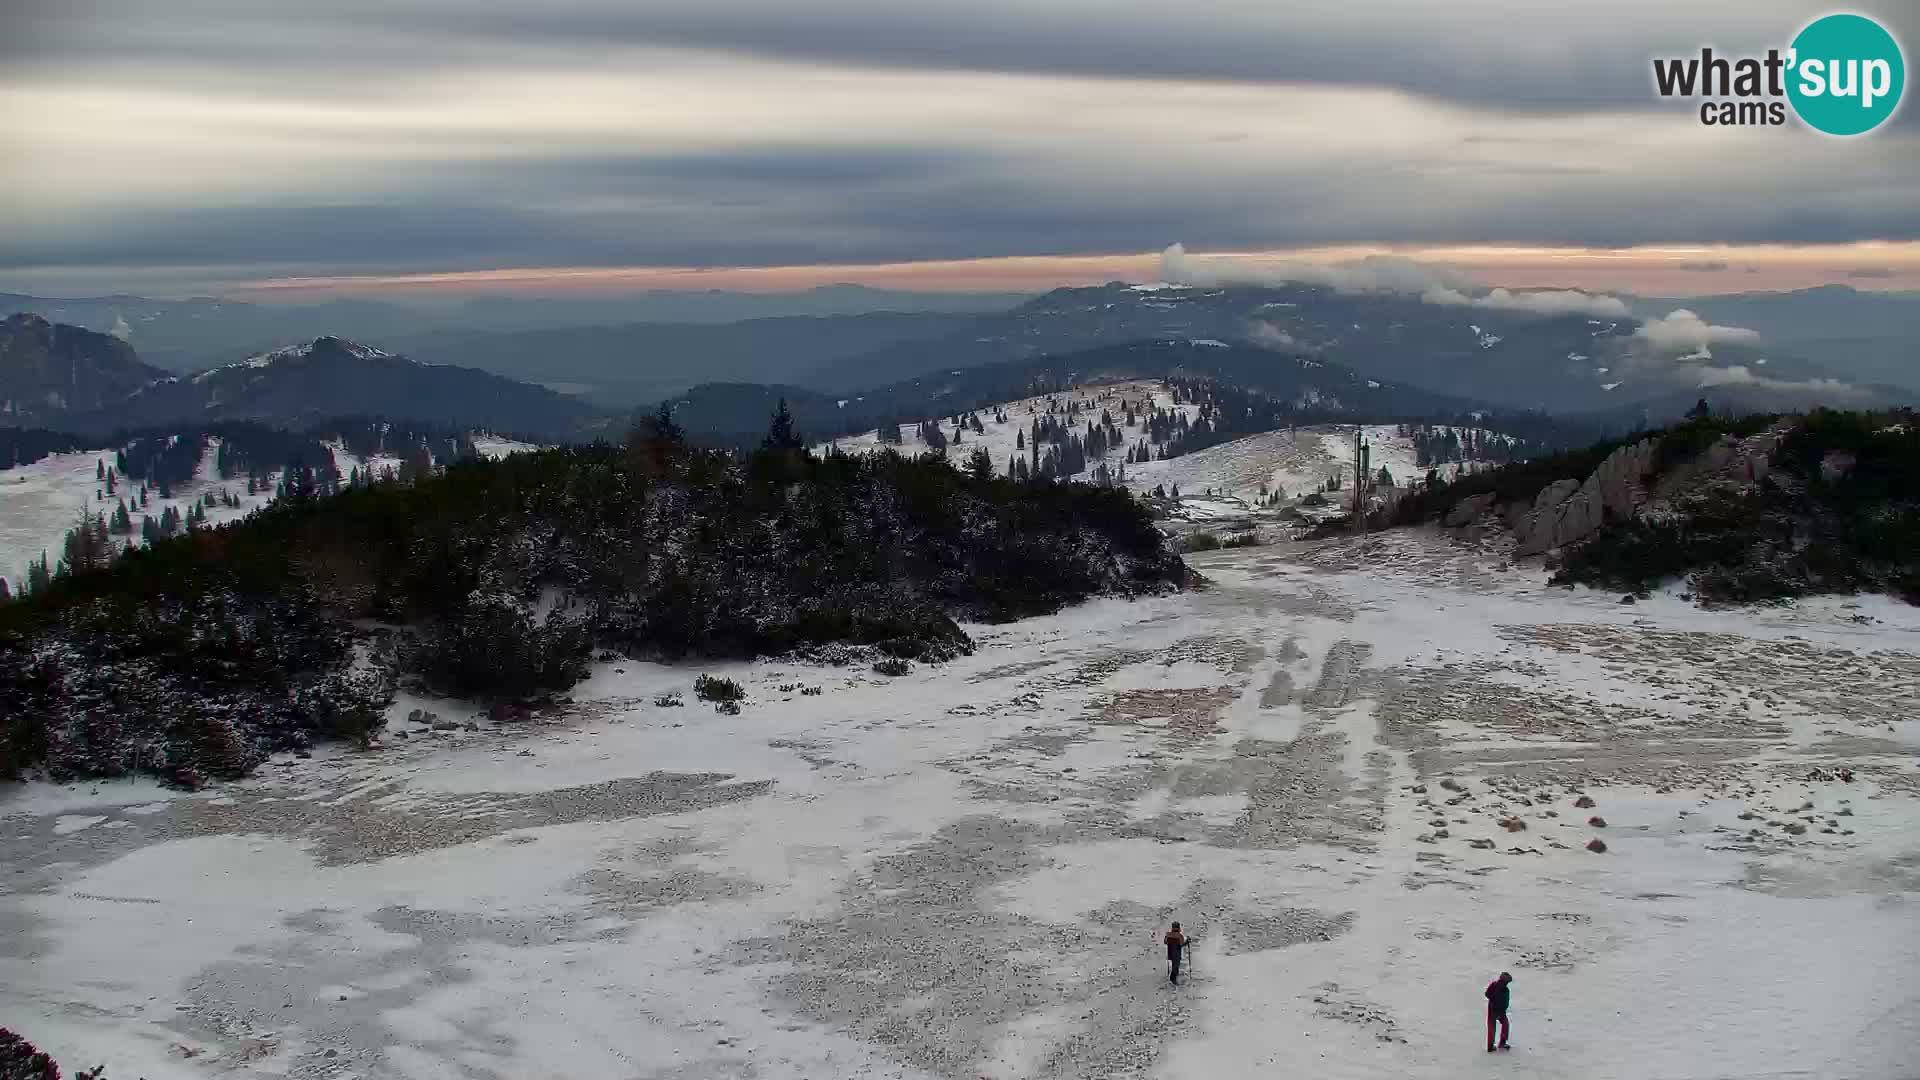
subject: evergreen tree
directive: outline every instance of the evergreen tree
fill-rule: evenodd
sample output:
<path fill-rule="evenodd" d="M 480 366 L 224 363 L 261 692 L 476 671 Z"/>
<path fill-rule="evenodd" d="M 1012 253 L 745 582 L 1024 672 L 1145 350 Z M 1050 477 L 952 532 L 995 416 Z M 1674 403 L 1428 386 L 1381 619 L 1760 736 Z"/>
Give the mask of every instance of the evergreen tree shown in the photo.
<path fill-rule="evenodd" d="M 0 602 L 4 602 L 11 599 L 11 595 L 8 583 L 6 577 L 0 577 Z"/>
<path fill-rule="evenodd" d="M 418 480 L 432 475 L 433 465 L 431 452 L 423 445 L 413 447 L 402 459 L 398 475 L 399 482 L 403 484 L 411 484 Z M 296 470 L 289 468 L 286 483 L 304 494 L 310 493 L 311 489 L 301 486 L 306 477 L 294 475 Z"/>
<path fill-rule="evenodd" d="M 97 458 L 96 465 L 96 480 L 104 481 L 106 476 L 104 461 Z"/>
<path fill-rule="evenodd" d="M 51 585 L 52 575 L 49 568 L 47 555 L 44 550 L 38 562 L 30 562 L 28 570 L 27 579 L 23 595 L 42 593 Z"/>
<path fill-rule="evenodd" d="M 982 481 L 991 480 L 994 476 L 994 468 L 992 458 L 985 447 L 977 447 L 970 455 L 968 461 L 968 472 L 974 479 Z"/>
<path fill-rule="evenodd" d="M 1026 447 L 1025 444 L 1025 434 L 1021 431 L 1016 431 L 1016 450 L 1024 451 Z"/>
<path fill-rule="evenodd" d="M 77 573 L 103 568 L 110 562 L 114 551 L 104 515 L 82 516 L 65 537 L 60 570 L 62 574 Z"/>
<path fill-rule="evenodd" d="M 804 448 L 805 444 L 795 427 L 793 418 L 786 399 L 781 397 L 776 410 L 771 416 L 768 434 L 763 441 L 762 448 L 772 450 L 799 450 Z"/>

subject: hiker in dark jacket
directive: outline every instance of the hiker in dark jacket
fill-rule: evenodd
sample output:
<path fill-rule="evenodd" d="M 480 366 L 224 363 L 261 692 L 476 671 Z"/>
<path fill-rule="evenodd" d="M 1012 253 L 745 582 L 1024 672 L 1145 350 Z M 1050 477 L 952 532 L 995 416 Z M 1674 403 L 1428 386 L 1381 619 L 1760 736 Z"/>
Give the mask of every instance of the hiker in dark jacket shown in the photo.
<path fill-rule="evenodd" d="M 1182 954 L 1188 943 L 1188 939 L 1181 930 L 1180 922 L 1172 922 L 1171 928 L 1164 938 L 1170 967 L 1170 981 L 1177 985 L 1181 964 Z"/>
<path fill-rule="evenodd" d="M 1502 972 L 1497 979 L 1489 983 L 1485 991 L 1487 1002 L 1487 1052 L 1509 1048 L 1509 1034 L 1508 1011 L 1510 996 L 1511 974 Z M 1495 1037 L 1496 1023 L 1499 1030 L 1499 1040 L 1496 1048 Z"/>

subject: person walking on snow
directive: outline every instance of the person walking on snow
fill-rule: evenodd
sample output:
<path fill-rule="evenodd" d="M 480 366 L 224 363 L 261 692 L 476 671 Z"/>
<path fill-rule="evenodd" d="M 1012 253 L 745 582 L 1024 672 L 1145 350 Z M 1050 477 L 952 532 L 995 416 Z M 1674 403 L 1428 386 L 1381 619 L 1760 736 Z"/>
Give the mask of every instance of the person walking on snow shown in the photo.
<path fill-rule="evenodd" d="M 1177 985 L 1181 964 L 1183 950 L 1188 946 L 1188 939 L 1181 929 L 1180 923 L 1176 921 L 1171 924 L 1171 928 L 1164 937 L 1170 968 L 1170 982 Z"/>
<path fill-rule="evenodd" d="M 1510 996 L 1511 974 L 1503 972 L 1486 987 L 1485 994 L 1487 1001 L 1487 1052 L 1493 1052 L 1497 1049 L 1509 1049 L 1509 1034 L 1508 1011 Z M 1496 1024 L 1499 1030 L 1499 1038 L 1497 1048 L 1495 1041 Z"/>

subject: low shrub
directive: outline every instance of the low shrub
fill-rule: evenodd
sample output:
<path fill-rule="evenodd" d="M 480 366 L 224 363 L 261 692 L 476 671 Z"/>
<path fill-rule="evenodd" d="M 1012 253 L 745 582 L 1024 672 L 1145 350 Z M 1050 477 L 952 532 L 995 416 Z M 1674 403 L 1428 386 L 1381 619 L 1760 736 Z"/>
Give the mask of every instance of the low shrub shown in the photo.
<path fill-rule="evenodd" d="M 707 675 L 701 675 L 694 682 L 694 692 L 699 699 L 712 702 L 738 702 L 746 698 L 746 690 L 730 678 L 717 678 Z"/>
<path fill-rule="evenodd" d="M 25 1038 L 5 1028 L 0 1028 L 0 1080 L 60 1080 L 60 1069 L 50 1056 L 40 1051 Z"/>

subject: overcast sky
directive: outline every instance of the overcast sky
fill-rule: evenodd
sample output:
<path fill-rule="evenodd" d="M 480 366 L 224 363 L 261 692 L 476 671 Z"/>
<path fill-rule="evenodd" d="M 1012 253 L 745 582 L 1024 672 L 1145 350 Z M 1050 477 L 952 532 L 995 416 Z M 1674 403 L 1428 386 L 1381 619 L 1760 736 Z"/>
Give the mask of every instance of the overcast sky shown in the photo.
<path fill-rule="evenodd" d="M 1194 252 L 1339 247 L 1496 249 L 1566 285 L 1565 263 L 1537 251 L 1730 245 L 1710 258 L 1666 257 L 1711 289 L 1790 280 L 1758 251 L 1825 251 L 1813 276 L 1878 287 L 1920 287 L 1920 111 L 1909 103 L 1887 129 L 1846 141 L 1795 128 L 1715 129 L 1651 92 L 1650 57 L 1778 47 L 1825 5 L 1771 0 L 1616 0 L 1603 4 L 1521 0 L 1363 0 L 1337 5 L 1248 0 L 550 0 L 0 0 L 0 288 L 74 292 L 129 288 L 165 295 L 293 277 L 436 274 L 540 268 L 819 266 L 822 279 L 862 276 L 857 266 L 1027 256 L 1135 256 L 1055 264 L 1064 277 L 1141 264 L 1173 241 Z M 967 284 L 1029 286 L 1048 262 L 973 264 Z M 1920 3 L 1861 7 L 1915 49 Z"/>

